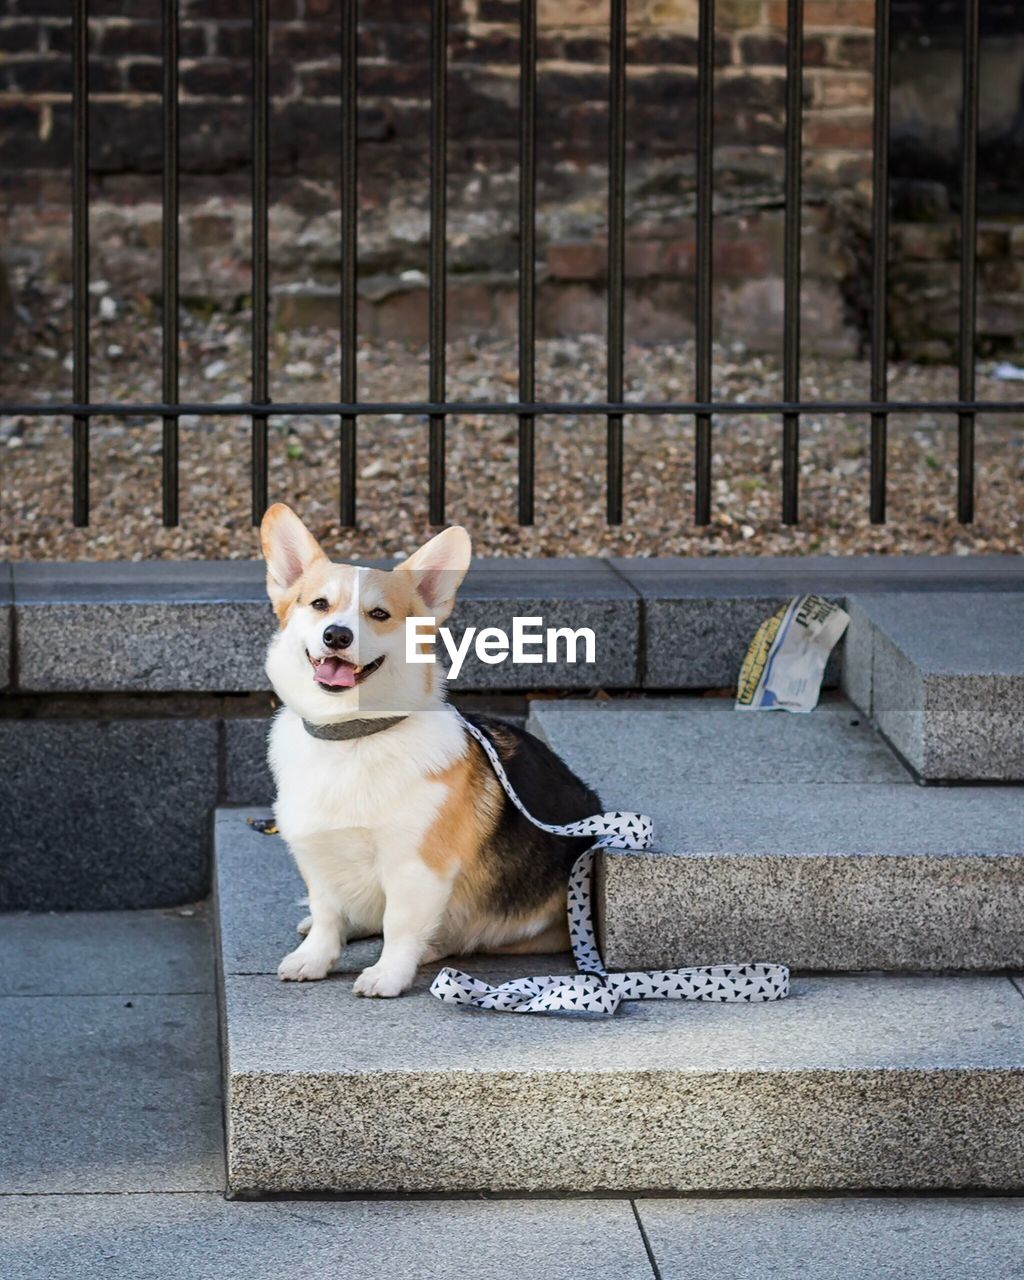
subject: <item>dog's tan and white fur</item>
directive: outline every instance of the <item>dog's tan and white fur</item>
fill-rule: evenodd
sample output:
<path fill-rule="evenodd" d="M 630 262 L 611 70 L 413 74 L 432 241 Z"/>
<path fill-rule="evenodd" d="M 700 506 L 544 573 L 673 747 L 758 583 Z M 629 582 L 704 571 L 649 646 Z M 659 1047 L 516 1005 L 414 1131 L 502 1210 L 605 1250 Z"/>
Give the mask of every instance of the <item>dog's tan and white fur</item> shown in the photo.
<path fill-rule="evenodd" d="M 566 948 L 565 874 L 579 843 L 523 832 L 488 763 L 446 702 L 443 676 L 437 664 L 409 664 L 405 658 L 405 619 L 411 616 L 447 619 L 470 561 L 470 538 L 462 528 L 447 528 L 392 572 L 332 563 L 296 515 L 281 503 L 268 510 L 261 529 L 269 595 L 281 625 L 268 650 L 267 672 L 282 703 L 270 734 L 270 762 L 277 786 L 275 818 L 309 890 L 308 936 L 280 962 L 282 980 L 322 980 L 336 963 L 348 938 L 384 933 L 381 959 L 358 976 L 353 989 L 365 996 L 395 997 L 411 987 L 418 966 L 444 955 L 480 951 L 552 951 Z M 548 821 L 567 821 L 592 811 L 596 798 L 539 744 L 493 723 L 489 729 L 511 765 L 552 782 Z M 379 734 L 330 741 L 311 735 L 303 725 L 400 715 L 406 717 Z M 341 668 L 341 688 L 320 683 L 318 673 Z M 327 627 L 342 628 L 330 634 L 352 640 L 341 649 L 323 643 Z"/>

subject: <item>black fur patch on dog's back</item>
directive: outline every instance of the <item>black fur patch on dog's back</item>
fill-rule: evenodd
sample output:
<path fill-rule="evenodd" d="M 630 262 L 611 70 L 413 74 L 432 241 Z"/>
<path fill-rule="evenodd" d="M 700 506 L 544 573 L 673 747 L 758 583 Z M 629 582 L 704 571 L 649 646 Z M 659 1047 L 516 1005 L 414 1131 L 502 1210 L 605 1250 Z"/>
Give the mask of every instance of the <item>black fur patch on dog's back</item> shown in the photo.
<path fill-rule="evenodd" d="M 565 887 L 573 863 L 593 841 L 591 837 L 571 838 L 546 833 L 528 821 L 502 791 L 503 811 L 483 853 L 494 883 L 495 905 L 499 912 L 515 915 L 539 908 L 555 892 Z M 601 813 L 600 798 L 545 744 L 532 735 L 505 722 L 477 715 L 465 717 L 483 731 L 495 747 L 512 787 L 528 811 L 539 820 L 553 824 L 564 824 Z M 486 768 L 493 768 L 485 758 Z"/>

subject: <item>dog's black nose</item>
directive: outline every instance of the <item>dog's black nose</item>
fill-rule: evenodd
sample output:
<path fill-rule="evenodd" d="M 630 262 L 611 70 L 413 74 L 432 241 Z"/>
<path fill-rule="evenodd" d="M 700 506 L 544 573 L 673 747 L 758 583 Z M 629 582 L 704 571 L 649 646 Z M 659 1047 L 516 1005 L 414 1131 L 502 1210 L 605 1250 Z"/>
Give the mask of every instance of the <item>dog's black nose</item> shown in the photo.
<path fill-rule="evenodd" d="M 345 649 L 353 643 L 353 632 L 348 627 L 331 624 L 324 629 L 323 636 L 323 643 L 327 648 L 336 649 Z"/>

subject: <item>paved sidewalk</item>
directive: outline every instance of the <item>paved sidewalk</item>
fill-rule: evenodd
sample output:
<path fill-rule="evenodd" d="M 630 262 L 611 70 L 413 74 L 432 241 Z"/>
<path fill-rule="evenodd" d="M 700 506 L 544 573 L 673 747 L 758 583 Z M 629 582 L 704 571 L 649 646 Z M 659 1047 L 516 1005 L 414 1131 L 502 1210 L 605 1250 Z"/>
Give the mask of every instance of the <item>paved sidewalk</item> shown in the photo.
<path fill-rule="evenodd" d="M 0 986 L 4 1032 L 0 1044 L 0 1078 L 4 1083 L 0 1128 L 0 1192 L 9 1193 L 218 1191 L 223 1185 L 216 1007 L 207 919 L 193 910 L 127 914 L 0 916 Z"/>
<path fill-rule="evenodd" d="M 1017 1280 L 1024 1272 L 1024 1202 L 1012 1199 L 899 1198 L 658 1200 L 566 1199 L 227 1202 L 223 1198 L 222 1131 L 212 952 L 206 910 L 0 917 L 0 1277 L 7 1280 L 303 1280 L 319 1274 L 356 1280 L 719 1280 L 808 1277 L 812 1280 L 970 1280 Z"/>
<path fill-rule="evenodd" d="M 326 1274 L 350 1280 L 513 1277 L 520 1280 L 650 1280 L 652 1270 L 630 1201 L 305 1201 L 250 1203 L 224 1201 L 223 1140 L 212 948 L 206 907 L 191 910 L 64 915 L 0 915 L 0 1277 L 5 1280 L 288 1280 Z"/>

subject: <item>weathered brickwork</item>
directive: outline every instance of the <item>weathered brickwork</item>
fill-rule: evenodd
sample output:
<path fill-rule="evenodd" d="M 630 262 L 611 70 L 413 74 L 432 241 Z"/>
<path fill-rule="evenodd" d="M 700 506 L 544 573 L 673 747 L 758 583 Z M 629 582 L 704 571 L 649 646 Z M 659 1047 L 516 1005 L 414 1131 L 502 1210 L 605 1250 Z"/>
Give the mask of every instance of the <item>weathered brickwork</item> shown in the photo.
<path fill-rule="evenodd" d="M 895 227 L 893 252 L 898 258 L 890 299 L 890 313 L 899 339 L 898 355 L 922 362 L 948 362 L 956 357 L 959 320 L 958 299 L 959 224 L 948 218 L 930 223 L 905 223 Z M 1022 350 L 1024 343 L 1024 227 L 1016 218 L 997 222 L 982 222 L 978 231 L 978 348 L 981 355 L 993 355 Z"/>
<path fill-rule="evenodd" d="M 365 334 L 421 340 L 426 328 L 429 0 L 368 0 L 360 5 L 360 326 Z M 716 43 L 716 318 L 721 329 L 751 342 L 775 343 L 780 326 L 785 4 L 777 0 L 718 0 Z M 539 0 L 538 321 L 541 334 L 600 329 L 604 324 L 608 0 Z M 628 36 L 628 197 L 627 288 L 631 337 L 671 337 L 692 332 L 697 0 L 630 0 Z M 519 0 L 449 0 L 450 315 L 453 332 L 487 328 L 509 333 L 515 328 Z M 281 325 L 337 324 L 339 103 L 338 0 L 271 0 L 271 248 L 275 319 Z M 809 345 L 837 352 L 856 352 L 865 332 L 858 284 L 848 278 L 863 265 L 858 229 L 869 194 L 874 0 L 808 0 L 805 6 L 805 333 Z M 245 0 L 181 0 L 182 297 L 187 304 L 244 308 L 249 286 L 250 10 Z M 92 274 L 115 288 L 160 298 L 160 0 L 91 0 Z M 71 149 L 69 0 L 7 0 L 0 21 L 0 240 L 15 279 L 66 285 L 70 268 L 68 167 Z"/>

